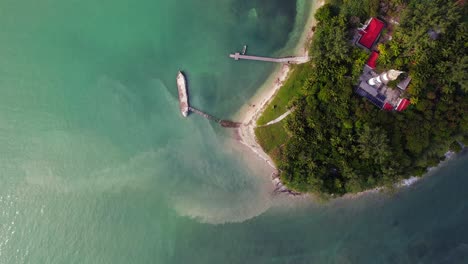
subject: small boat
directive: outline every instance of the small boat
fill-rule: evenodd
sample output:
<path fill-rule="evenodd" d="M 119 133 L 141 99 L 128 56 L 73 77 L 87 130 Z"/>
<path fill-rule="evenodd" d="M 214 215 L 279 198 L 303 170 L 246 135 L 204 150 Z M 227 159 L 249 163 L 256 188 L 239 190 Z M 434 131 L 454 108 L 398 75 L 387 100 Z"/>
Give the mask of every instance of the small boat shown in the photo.
<path fill-rule="evenodd" d="M 178 92 L 179 102 L 181 114 L 185 117 L 187 117 L 189 112 L 189 108 L 188 97 L 187 92 L 186 79 L 184 75 L 180 70 L 177 75 L 177 82 Z"/>
<path fill-rule="evenodd" d="M 241 53 L 241 55 L 245 55 L 247 49 L 247 45 L 244 45 L 243 49 Z"/>

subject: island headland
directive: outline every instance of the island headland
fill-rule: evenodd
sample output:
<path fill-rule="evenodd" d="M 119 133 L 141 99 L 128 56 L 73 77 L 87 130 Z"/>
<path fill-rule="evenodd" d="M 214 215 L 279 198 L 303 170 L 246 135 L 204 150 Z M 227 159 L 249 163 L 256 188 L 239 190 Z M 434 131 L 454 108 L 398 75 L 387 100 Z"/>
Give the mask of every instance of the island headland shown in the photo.
<path fill-rule="evenodd" d="M 271 76 L 260 90 L 239 113 L 243 124 L 238 129 L 240 141 L 278 172 L 272 177 L 277 191 L 295 195 L 309 193 L 330 197 L 361 193 L 367 190 L 378 190 L 383 186 L 404 186 L 412 183 L 451 154 L 459 151 L 468 140 L 468 110 L 466 69 L 467 55 L 459 53 L 467 39 L 466 34 L 460 34 L 467 25 L 462 18 L 467 8 L 462 1 L 411 1 L 373 0 L 357 3 L 335 0 L 317 2 L 312 11 L 295 55 L 310 57 L 311 61 L 300 65 L 283 64 Z"/>

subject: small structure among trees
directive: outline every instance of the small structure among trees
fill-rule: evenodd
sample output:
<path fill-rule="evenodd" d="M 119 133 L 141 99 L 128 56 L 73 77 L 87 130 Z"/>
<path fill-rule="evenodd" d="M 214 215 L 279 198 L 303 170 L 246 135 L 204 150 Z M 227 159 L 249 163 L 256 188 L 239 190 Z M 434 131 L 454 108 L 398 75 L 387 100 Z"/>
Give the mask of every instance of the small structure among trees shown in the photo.
<path fill-rule="evenodd" d="M 359 28 L 357 32 L 356 45 L 366 49 L 371 50 L 378 40 L 380 36 L 382 31 L 385 27 L 385 23 L 382 21 L 376 18 L 371 18 L 362 26 L 364 27 Z"/>
<path fill-rule="evenodd" d="M 395 80 L 403 72 L 392 70 L 377 74 L 367 63 L 364 67 L 363 73 L 360 77 L 358 86 L 356 89 L 356 93 L 364 97 L 381 109 L 389 111 L 395 110 L 402 111 L 406 109 L 410 104 L 409 100 L 405 98 L 400 98 L 403 91 L 402 89 L 395 89 L 388 86 L 388 83 Z"/>
<path fill-rule="evenodd" d="M 363 72 L 360 77 L 358 86 L 356 89 L 356 93 L 366 98 L 375 105 L 381 109 L 389 111 L 395 110 L 399 111 L 403 111 L 410 105 L 410 101 L 406 98 L 402 98 L 402 94 L 408 85 L 411 79 L 409 77 L 399 83 L 398 90 L 388 86 L 389 82 L 397 80 L 402 71 L 390 70 L 379 74 L 374 71 L 379 54 L 373 50 L 367 62 L 364 66 Z M 378 41 L 382 31 L 385 26 L 384 22 L 376 18 L 370 18 L 363 27 L 358 30 L 357 37 L 355 37 L 355 44 L 358 46 L 367 50 L 371 50 Z"/>

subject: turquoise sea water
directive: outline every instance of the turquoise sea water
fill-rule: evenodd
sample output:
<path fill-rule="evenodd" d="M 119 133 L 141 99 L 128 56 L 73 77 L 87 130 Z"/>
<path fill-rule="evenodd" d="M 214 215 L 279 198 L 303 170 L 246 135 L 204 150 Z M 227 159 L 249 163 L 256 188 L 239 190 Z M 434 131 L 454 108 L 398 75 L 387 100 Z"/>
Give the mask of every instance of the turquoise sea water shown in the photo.
<path fill-rule="evenodd" d="M 338 201 L 325 205 L 272 197 L 267 170 L 253 165 L 254 158 L 240 152 L 230 133 L 197 116 L 183 119 L 178 111 L 175 76 L 179 69 L 186 70 L 189 82 L 191 103 L 220 117 L 231 117 L 251 97 L 273 69 L 273 65 L 253 62 L 233 62 L 226 56 L 248 44 L 251 54 L 268 55 L 289 54 L 293 49 L 311 3 L 306 1 L 174 0 L 142 1 L 117 0 L 111 1 L 5 0 L 0 4 L 0 263 L 415 263 L 418 259 L 424 263 L 457 263 L 468 256 L 468 209 L 465 205 L 468 197 L 463 187 L 467 184 L 467 154 L 453 161 L 426 180 L 394 196 L 374 195 L 351 201 Z"/>

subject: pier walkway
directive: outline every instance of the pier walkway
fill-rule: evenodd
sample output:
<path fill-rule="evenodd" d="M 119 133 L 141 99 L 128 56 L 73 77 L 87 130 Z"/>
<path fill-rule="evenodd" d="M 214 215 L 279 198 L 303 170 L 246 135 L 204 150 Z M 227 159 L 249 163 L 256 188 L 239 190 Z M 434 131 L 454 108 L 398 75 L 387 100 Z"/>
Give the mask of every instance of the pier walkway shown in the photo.
<path fill-rule="evenodd" d="M 189 110 L 194 113 L 199 115 L 209 120 L 211 120 L 219 124 L 223 127 L 230 128 L 236 128 L 241 126 L 241 123 L 227 120 L 223 120 L 215 117 L 211 115 L 193 107 L 189 106 Z"/>
<path fill-rule="evenodd" d="M 211 115 L 204 112 L 193 107 L 189 106 L 189 110 L 194 113 L 204 117 L 205 118 L 213 121 L 217 123 L 220 123 L 221 121 L 221 119 L 219 119 Z"/>
<path fill-rule="evenodd" d="M 229 57 L 234 59 L 237 60 L 243 59 L 244 60 L 250 60 L 261 61 L 279 63 L 280 63 L 301 64 L 309 61 L 309 57 L 307 56 L 293 57 L 274 58 L 268 57 L 255 56 L 247 55 L 243 55 L 238 52 L 234 53 L 236 54 L 230 54 Z"/>

